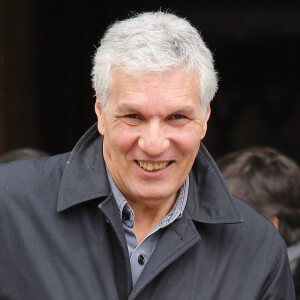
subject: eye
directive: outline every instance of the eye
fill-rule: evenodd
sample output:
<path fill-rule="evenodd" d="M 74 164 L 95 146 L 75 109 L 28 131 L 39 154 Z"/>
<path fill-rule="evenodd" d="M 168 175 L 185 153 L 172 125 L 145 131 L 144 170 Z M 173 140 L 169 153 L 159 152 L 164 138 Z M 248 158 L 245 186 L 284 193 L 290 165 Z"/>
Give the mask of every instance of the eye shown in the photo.
<path fill-rule="evenodd" d="M 179 114 L 175 114 L 171 116 L 170 115 L 169 120 L 178 120 L 185 119 L 187 118 L 183 115 Z"/>
<path fill-rule="evenodd" d="M 129 114 L 125 116 L 127 117 L 126 118 L 134 119 L 138 119 L 138 115 L 136 114 Z"/>
<path fill-rule="evenodd" d="M 187 116 L 180 114 L 172 114 L 174 115 L 170 115 L 167 120 L 170 125 L 175 126 L 182 126 L 186 124 L 189 120 Z"/>
<path fill-rule="evenodd" d="M 141 115 L 132 113 L 131 113 L 124 115 L 122 118 L 123 122 L 124 122 L 129 125 L 131 126 L 135 126 L 140 124 L 141 123 L 143 119 Z"/>

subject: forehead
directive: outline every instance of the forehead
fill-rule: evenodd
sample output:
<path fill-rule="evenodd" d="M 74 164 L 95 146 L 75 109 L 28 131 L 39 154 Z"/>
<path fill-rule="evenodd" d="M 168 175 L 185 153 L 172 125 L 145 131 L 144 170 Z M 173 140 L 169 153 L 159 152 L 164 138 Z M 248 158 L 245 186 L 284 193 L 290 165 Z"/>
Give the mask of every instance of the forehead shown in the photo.
<path fill-rule="evenodd" d="M 140 101 L 147 100 L 152 102 L 159 99 L 160 100 L 176 102 L 187 101 L 188 99 L 199 100 L 199 79 L 197 73 L 193 71 L 186 72 L 181 69 L 175 69 L 170 71 L 160 72 L 153 72 L 137 76 L 129 75 L 113 68 L 112 73 L 112 87 L 109 99 L 110 98 L 116 100 L 121 103 L 126 102 L 133 102 L 138 99 Z"/>

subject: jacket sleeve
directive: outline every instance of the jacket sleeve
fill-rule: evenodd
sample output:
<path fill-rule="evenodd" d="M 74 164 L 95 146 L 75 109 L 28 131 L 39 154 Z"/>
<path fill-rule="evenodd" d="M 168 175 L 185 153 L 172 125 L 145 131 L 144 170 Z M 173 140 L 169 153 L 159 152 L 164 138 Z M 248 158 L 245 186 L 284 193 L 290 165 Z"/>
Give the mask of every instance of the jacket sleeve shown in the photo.
<path fill-rule="evenodd" d="M 286 247 L 285 245 L 281 248 L 277 257 L 276 263 L 274 266 L 273 271 L 270 275 L 269 279 L 266 284 L 264 289 L 262 291 L 262 296 L 258 299 L 265 300 L 295 300 L 295 290 L 292 276 L 288 259 L 287 254 Z"/>

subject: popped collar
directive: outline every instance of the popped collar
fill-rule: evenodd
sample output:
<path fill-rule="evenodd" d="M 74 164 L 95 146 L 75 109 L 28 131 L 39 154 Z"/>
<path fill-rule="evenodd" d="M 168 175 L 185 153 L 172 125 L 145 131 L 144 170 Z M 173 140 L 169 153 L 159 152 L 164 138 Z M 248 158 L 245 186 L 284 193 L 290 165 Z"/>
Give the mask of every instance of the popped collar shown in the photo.
<path fill-rule="evenodd" d="M 63 211 L 71 207 L 90 200 L 109 196 L 111 192 L 105 169 L 102 150 L 103 144 L 103 138 L 99 134 L 96 123 L 90 128 L 78 142 L 71 153 L 64 168 L 58 193 L 57 212 Z M 242 220 L 237 211 L 231 195 L 219 171 L 210 155 L 201 142 L 200 150 L 195 160 L 194 165 L 191 171 L 192 175 L 189 179 L 189 194 L 185 210 L 193 221 L 211 224 L 217 224 L 240 223 Z"/>

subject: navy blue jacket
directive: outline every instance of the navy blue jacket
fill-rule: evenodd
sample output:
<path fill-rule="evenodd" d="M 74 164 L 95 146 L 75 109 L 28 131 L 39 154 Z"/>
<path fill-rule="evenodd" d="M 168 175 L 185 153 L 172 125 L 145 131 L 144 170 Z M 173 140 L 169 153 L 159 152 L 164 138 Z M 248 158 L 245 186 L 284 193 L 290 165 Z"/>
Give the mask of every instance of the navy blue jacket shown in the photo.
<path fill-rule="evenodd" d="M 76 299 L 139 300 L 155 299 L 172 300 L 177 299 L 188 300 L 279 299 L 294 300 L 294 290 L 286 252 L 285 244 L 272 224 L 240 200 L 230 194 L 215 164 L 202 144 L 190 174 L 190 185 L 187 205 L 182 218 L 177 220 L 164 230 L 157 246 L 134 288 L 132 288 L 130 264 L 125 238 L 117 208 L 106 175 L 102 152 L 102 139 L 94 125 L 77 144 L 72 152 L 52 157 L 7 163 L 0 165 L 0 299 L 60 299 Z"/>

